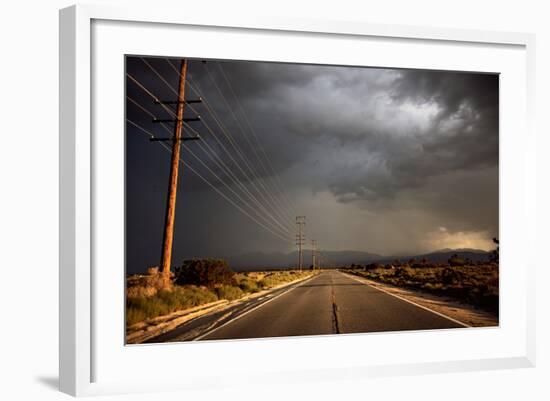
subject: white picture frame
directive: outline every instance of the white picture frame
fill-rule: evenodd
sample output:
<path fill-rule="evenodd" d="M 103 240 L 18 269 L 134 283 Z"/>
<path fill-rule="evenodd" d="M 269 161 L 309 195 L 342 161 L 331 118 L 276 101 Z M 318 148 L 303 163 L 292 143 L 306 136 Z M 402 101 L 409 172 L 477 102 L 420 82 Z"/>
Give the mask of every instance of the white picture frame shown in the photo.
<path fill-rule="evenodd" d="M 336 336 L 191 344 L 184 350 L 191 361 L 200 353 L 256 353 L 273 359 L 271 368 L 260 362 L 252 369 L 238 365 L 234 374 L 248 373 L 257 381 L 278 379 L 283 381 L 351 378 L 535 366 L 534 262 L 530 249 L 529 235 L 514 232 L 535 233 L 535 139 L 532 127 L 534 104 L 534 34 L 493 32 L 294 19 L 290 18 L 226 17 L 188 13 L 178 9 L 140 8 L 136 7 L 118 8 L 102 5 L 79 5 L 60 10 L 60 390 L 73 395 L 87 395 L 216 387 L 231 385 L 231 376 L 224 370 L 208 371 L 208 365 L 186 373 L 185 380 L 170 374 L 163 379 L 156 377 L 132 379 L 131 365 L 142 358 L 147 364 L 170 363 L 170 358 L 184 349 L 179 345 L 160 345 L 124 348 L 123 333 L 112 327 L 114 333 L 98 335 L 98 327 L 110 326 L 94 294 L 100 286 L 103 295 L 114 302 L 124 303 L 121 288 L 124 266 L 120 266 L 112 285 L 104 286 L 110 276 L 94 272 L 104 255 L 97 251 L 98 242 L 104 241 L 99 220 L 104 210 L 96 191 L 105 183 L 96 177 L 101 176 L 98 154 L 104 148 L 94 138 L 94 129 L 102 126 L 93 104 L 94 79 L 103 80 L 96 58 L 99 53 L 104 61 L 109 51 L 120 52 L 126 38 L 120 32 L 131 30 L 135 41 L 141 41 L 131 49 L 155 55 L 144 36 L 139 39 L 139 32 L 145 30 L 152 38 L 162 30 L 192 29 L 208 43 L 212 43 L 209 33 L 247 37 L 261 34 L 263 39 L 275 44 L 284 37 L 296 40 L 329 42 L 336 37 L 344 44 L 342 52 L 346 53 L 346 41 L 384 41 L 385 45 L 426 46 L 427 56 L 432 45 L 442 52 L 451 46 L 454 52 L 478 51 L 481 57 L 462 60 L 462 68 L 450 58 L 437 66 L 428 58 L 402 62 L 407 53 L 384 54 L 383 50 L 371 64 L 392 67 L 459 69 L 499 72 L 505 77 L 500 109 L 511 112 L 501 118 L 501 221 L 502 294 L 501 305 L 504 315 L 499 328 L 465 331 Z M 438 341 L 494 343 L 494 348 L 475 349 L 461 357 L 433 356 L 423 360 L 413 353 L 389 359 L 371 352 L 372 360 L 362 359 L 361 352 L 341 352 L 359 346 L 367 348 L 375 340 L 380 343 L 396 336 L 413 344 L 432 344 L 436 349 Z M 251 57 L 244 46 L 239 54 L 230 47 L 216 54 L 222 57 Z M 115 144 L 113 153 L 105 157 L 115 163 L 122 155 Z M 327 352 L 323 361 L 315 359 L 315 351 L 320 346 Z M 489 48 L 494 50 L 495 57 L 485 61 L 483 55 Z M 296 60 L 299 48 L 289 52 L 286 61 Z M 167 44 L 156 51 L 166 55 L 171 45 Z M 512 99 L 508 95 L 513 89 L 520 99 Z M 121 214 L 120 203 L 110 212 Z M 287 359 L 275 357 L 286 349 Z M 268 60 L 256 49 L 258 59 Z M 305 60 L 316 61 L 312 52 Z M 106 357 L 112 353 L 115 346 L 118 356 Z M 327 62 L 326 58 L 318 57 L 318 63 Z M 115 112 L 124 106 L 116 102 Z M 515 270 L 505 266 L 521 266 Z M 522 134 L 514 137 L 511 131 Z M 462 345 L 457 345 L 460 354 Z"/>

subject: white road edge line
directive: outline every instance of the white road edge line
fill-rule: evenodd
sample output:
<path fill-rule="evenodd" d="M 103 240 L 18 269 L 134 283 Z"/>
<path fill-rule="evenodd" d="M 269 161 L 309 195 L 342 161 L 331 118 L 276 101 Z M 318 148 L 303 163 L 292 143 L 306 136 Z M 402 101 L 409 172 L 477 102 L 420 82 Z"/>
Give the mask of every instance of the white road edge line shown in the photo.
<path fill-rule="evenodd" d="M 192 341 L 197 341 L 215 332 L 229 324 L 234 322 L 242 317 L 271 302 L 283 295 L 287 294 L 287 293 L 311 280 L 318 275 L 315 275 L 303 281 L 298 283 L 285 291 L 254 307 L 250 309 L 230 320 L 219 326 L 196 337 Z"/>
<path fill-rule="evenodd" d="M 472 326 L 453 318 L 424 306 L 419 304 L 400 296 L 391 293 L 383 289 L 374 286 L 353 275 L 343 272 L 339 272 L 350 278 L 363 284 L 392 296 L 425 310 L 433 313 L 439 316 L 447 319 L 466 328 L 470 328 L 474 326 Z"/>

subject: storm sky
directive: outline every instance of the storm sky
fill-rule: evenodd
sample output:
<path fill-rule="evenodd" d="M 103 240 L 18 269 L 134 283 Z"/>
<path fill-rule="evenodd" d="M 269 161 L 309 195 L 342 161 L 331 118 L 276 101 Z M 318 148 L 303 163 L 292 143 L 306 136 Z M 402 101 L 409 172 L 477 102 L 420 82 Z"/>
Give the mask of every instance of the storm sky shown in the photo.
<path fill-rule="evenodd" d="M 194 99 L 201 95 L 204 101 L 186 108 L 186 118 L 198 112 L 204 121 L 188 123 L 202 136 L 200 141 L 187 141 L 182 149 L 174 241 L 173 266 L 190 257 L 227 257 L 252 252 L 289 252 L 294 250 L 294 216 L 306 215 L 306 240 L 316 239 L 321 249 L 366 251 L 386 255 L 408 255 L 448 248 L 492 249 L 491 238 L 498 236 L 498 75 L 416 70 L 365 68 L 234 61 L 189 60 L 186 99 Z M 150 142 L 147 135 L 134 124 L 161 138 L 171 135 L 134 101 L 160 119 L 171 116 L 135 83 L 134 79 L 159 99 L 176 100 L 180 59 L 127 57 L 127 65 L 127 109 L 126 166 L 127 271 L 138 272 L 159 264 L 171 154 L 157 142 Z M 184 136 L 196 135 L 190 128 L 184 126 Z"/>

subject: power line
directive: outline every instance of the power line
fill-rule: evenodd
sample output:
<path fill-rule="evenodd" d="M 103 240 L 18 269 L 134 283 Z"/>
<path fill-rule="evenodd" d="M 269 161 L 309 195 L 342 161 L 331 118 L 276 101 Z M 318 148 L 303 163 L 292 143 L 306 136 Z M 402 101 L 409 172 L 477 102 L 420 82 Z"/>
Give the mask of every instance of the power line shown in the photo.
<path fill-rule="evenodd" d="M 262 218 L 267 225 L 271 226 L 272 229 L 278 232 L 282 235 L 291 235 L 291 232 L 285 229 L 275 226 L 267 219 L 256 210 L 245 200 L 237 193 L 217 174 L 207 165 L 204 162 L 200 157 L 195 154 L 195 152 L 183 143 L 184 147 L 189 154 L 195 159 L 225 187 L 240 201 L 246 206 L 254 211 L 258 217 L 258 218 Z M 154 118 L 154 114 L 145 108 L 133 99 L 128 97 L 130 101 L 138 106 L 145 112 Z M 128 120 L 130 123 L 140 129 L 141 131 L 149 134 L 149 132 L 142 127 L 130 120 Z M 160 125 L 169 132 L 169 128 L 163 123 Z M 151 137 L 154 138 L 154 135 Z"/>
<path fill-rule="evenodd" d="M 280 228 L 276 229 L 283 230 L 288 236 L 292 234 L 287 228 L 279 223 L 269 212 L 238 179 L 226 166 L 222 165 L 223 161 L 215 153 L 210 147 L 207 142 L 203 141 L 208 150 L 205 150 L 200 141 L 198 144 L 205 154 L 206 154 L 219 166 L 230 174 L 229 177 L 240 189 L 268 215 Z M 189 149 L 184 145 L 185 149 L 195 158 L 221 182 L 225 186 L 234 193 L 234 191 L 216 174 L 190 149 Z M 143 106 L 127 95 L 128 100 L 129 100 L 143 111 L 155 119 L 155 115 Z M 184 123 L 185 126 L 198 136 L 198 132 L 194 128 L 189 125 Z M 164 123 L 160 123 L 162 127 L 169 132 L 170 132 L 169 128 Z M 238 198 L 246 205 L 251 208 L 249 204 L 240 197 Z M 263 218 L 257 211 L 254 212 Z M 214 158 L 214 156 L 218 158 L 219 162 Z"/>
<path fill-rule="evenodd" d="M 230 198 L 221 191 L 187 162 L 186 167 L 221 196 L 227 201 L 235 207 L 242 213 L 252 220 L 257 224 L 285 242 L 289 242 L 289 239 L 285 237 L 270 229 L 270 228 L 259 221 Z M 150 137 L 153 138 L 154 134 L 142 127 L 138 124 L 128 119 L 127 118 L 127 122 L 138 128 L 141 131 L 145 133 Z M 165 143 L 159 142 L 160 145 L 164 147 L 167 151 L 171 153 L 170 149 Z M 179 162 L 183 164 L 183 160 L 180 157 Z"/>
<path fill-rule="evenodd" d="M 256 141 L 256 144 L 262 153 L 265 159 L 267 164 L 271 171 L 271 175 L 265 171 L 270 176 L 275 187 L 277 187 L 282 196 L 283 201 L 287 202 L 287 207 L 295 211 L 297 210 L 296 206 L 289 198 L 277 174 L 276 173 L 270 158 L 261 144 L 255 130 L 253 129 L 249 119 L 227 75 L 221 63 L 217 62 L 219 68 L 225 81 L 231 92 L 249 130 L 252 134 Z"/>
<path fill-rule="evenodd" d="M 218 175 L 196 154 L 183 143 L 181 144 L 191 156 L 199 163 L 235 197 L 236 201 L 226 194 L 198 171 L 190 165 L 186 164 L 189 170 L 243 214 L 271 234 L 284 241 L 289 243 L 288 235 L 296 228 L 285 226 L 289 220 L 288 207 L 292 205 L 270 160 L 259 140 L 221 65 L 218 65 L 248 127 L 249 132 L 253 134 L 257 146 L 253 144 L 227 99 L 213 78 L 207 66 L 207 72 L 235 121 L 263 171 L 271 181 L 271 185 L 252 168 L 253 164 L 224 125 L 214 109 L 204 97 L 198 83 L 196 85 L 179 72 L 170 61 L 166 60 L 171 67 L 179 74 L 180 82 L 184 81 L 203 103 L 209 115 L 214 121 L 250 174 L 246 172 L 229 151 L 227 146 L 223 144 L 207 122 L 203 121 L 205 127 L 223 151 L 237 168 L 245 179 L 245 184 L 239 178 L 212 147 L 205 141 L 197 143 L 200 149 L 226 177 Z M 171 132 L 164 122 L 174 122 L 182 128 L 185 127 L 198 136 L 198 132 L 183 119 L 183 105 L 199 115 L 191 104 L 192 100 L 187 100 L 178 94 L 178 100 L 162 101 L 133 76 L 127 72 L 127 77 L 131 80 L 172 116 L 176 116 L 176 120 L 160 119 L 133 99 L 129 98 L 131 102 L 148 114 L 168 132 Z M 303 256 L 305 216 L 295 216 L 298 233 L 295 244 L 299 246 L 299 269 L 303 269 Z M 178 93 L 167 80 L 149 61 L 141 59 L 153 72 L 173 93 Z M 128 122 L 151 138 L 162 140 L 138 124 L 128 119 Z M 159 143 L 177 159 L 177 164 L 183 163 L 183 159 L 170 150 L 166 144 Z M 177 116 L 168 105 L 176 105 L 181 112 Z M 255 189 L 260 198 L 255 195 L 246 187 L 246 183 Z M 313 264 L 315 269 L 317 255 L 312 252 Z M 182 140 L 181 135 L 176 133 L 170 140 L 177 138 Z M 233 189 L 231 182 L 247 199 Z M 263 153 L 265 162 L 258 152 L 257 147 Z M 268 186 L 276 192 L 272 194 Z M 253 212 L 247 211 L 245 207 Z"/>
<path fill-rule="evenodd" d="M 243 154 L 238 147 L 238 146 L 230 134 L 223 125 L 213 109 L 211 107 L 205 99 L 204 104 L 208 112 L 212 117 L 239 157 L 250 172 L 253 177 L 243 170 L 239 163 L 231 156 L 230 157 L 237 166 L 247 181 L 250 182 L 266 204 L 269 205 L 282 221 L 286 223 L 292 230 L 292 227 L 271 200 L 271 203 L 268 197 L 272 197 L 265 187 L 262 182 L 255 173 Z M 204 98 L 204 95 L 190 83 L 190 88 L 197 94 L 201 93 L 200 96 Z M 258 184 L 262 187 L 263 191 L 259 189 L 254 180 L 257 180 Z M 208 127 L 214 136 L 215 135 L 209 127 Z M 220 144 L 222 143 L 218 140 Z"/>
<path fill-rule="evenodd" d="M 269 172 L 268 172 L 255 147 L 251 143 L 247 133 L 243 128 L 233 109 L 229 104 L 229 102 L 216 82 L 207 65 L 206 64 L 205 68 L 210 79 L 230 113 L 237 124 L 242 135 L 253 152 L 260 165 L 268 177 L 270 176 Z M 279 200 L 274 197 L 272 197 L 273 202 L 278 204 L 278 206 L 285 210 L 285 208 Z M 290 213 L 285 216 L 291 221 Z M 236 97 L 233 91 L 233 95 L 236 101 L 239 101 Z M 273 187 L 276 191 L 277 191 L 277 187 Z"/>
<path fill-rule="evenodd" d="M 312 270 L 315 270 L 316 268 L 316 254 L 317 250 L 316 249 L 316 245 L 317 241 L 315 240 L 311 240 L 311 244 L 312 262 Z"/>
<path fill-rule="evenodd" d="M 263 185 L 262 181 L 260 181 L 250 165 L 234 141 L 232 136 L 227 132 L 217 116 L 204 97 L 193 85 L 188 79 L 188 83 L 190 87 L 203 101 L 208 111 L 214 120 L 218 125 L 236 152 L 254 177 L 263 188 L 267 195 L 273 199 L 271 195 Z M 258 193 L 269 206 L 273 208 L 274 213 L 285 222 L 285 218 L 275 206 L 271 203 L 269 201 L 258 188 L 250 177 L 231 156 L 232 161 L 234 162 L 243 174 L 246 180 L 252 184 Z M 165 78 L 149 63 L 142 59 L 142 60 L 162 81 L 173 93 L 175 90 Z M 206 127 L 216 139 L 219 144 L 223 146 L 209 126 L 205 122 L 204 124 Z M 166 58 L 165 60 L 179 75 L 179 73 L 170 60 Z M 292 224 L 287 226 L 291 230 L 293 230 Z M 192 106 L 188 106 L 191 110 L 196 111 Z M 227 151 L 224 146 L 224 150 L 230 155 Z"/>
<path fill-rule="evenodd" d="M 206 99 L 197 84 L 195 86 L 192 82 L 188 82 L 190 87 L 203 101 L 206 108 L 239 157 L 263 189 L 263 193 L 257 188 L 248 174 L 241 170 L 248 181 L 252 182 L 259 195 L 267 202 L 277 215 L 285 221 L 289 219 L 289 215 L 284 216 L 279 209 L 282 205 L 277 206 L 277 203 L 272 195 L 265 186 L 261 177 L 256 174 L 251 166 L 250 160 L 246 156 L 239 148 L 238 145 L 232 136 L 221 122 L 217 114 Z M 210 78 L 223 99 L 223 94 L 209 73 Z M 168 64 L 177 72 L 171 61 L 169 59 L 165 59 Z M 291 221 L 288 221 L 290 227 L 292 227 Z M 228 104 L 228 106 L 231 113 L 232 111 Z"/>
<path fill-rule="evenodd" d="M 265 212 L 282 230 L 290 235 L 292 231 L 287 227 L 283 226 L 278 220 L 274 218 L 272 214 L 259 202 L 255 196 L 254 196 L 247 190 L 248 194 L 252 195 L 254 199 L 258 204 Z M 158 98 L 134 77 L 130 76 L 130 77 L 135 83 L 158 103 L 159 103 L 172 115 L 174 115 L 173 111 L 158 100 Z M 171 86 L 169 82 L 165 79 L 162 76 L 152 65 L 142 58 L 142 61 L 153 71 L 172 92 L 176 93 L 175 89 Z M 232 191 L 232 189 L 215 174 L 209 167 L 205 165 L 203 161 L 197 158 L 201 164 L 202 164 L 216 176 L 228 189 Z M 208 124 L 204 123 L 205 127 L 209 130 L 214 137 L 216 136 L 212 131 Z M 189 105 L 189 108 L 198 114 L 194 108 Z M 155 120 L 162 123 L 164 120 Z M 227 151 L 228 150 L 224 148 L 228 155 L 231 156 Z M 190 153 L 195 156 L 191 151 Z M 231 157 L 234 162 L 235 160 Z M 236 165 L 240 168 L 238 164 Z M 143 110 L 143 107 L 140 108 Z M 224 145 L 220 143 L 220 145 Z M 181 73 L 180 76 L 181 79 Z"/>
<path fill-rule="evenodd" d="M 296 235 L 296 241 L 295 243 L 298 247 L 299 252 L 299 256 L 298 267 L 300 271 L 302 270 L 303 260 L 302 250 L 304 245 L 305 245 L 305 235 L 304 231 L 306 216 L 296 216 L 295 220 L 298 228 L 298 232 Z"/>

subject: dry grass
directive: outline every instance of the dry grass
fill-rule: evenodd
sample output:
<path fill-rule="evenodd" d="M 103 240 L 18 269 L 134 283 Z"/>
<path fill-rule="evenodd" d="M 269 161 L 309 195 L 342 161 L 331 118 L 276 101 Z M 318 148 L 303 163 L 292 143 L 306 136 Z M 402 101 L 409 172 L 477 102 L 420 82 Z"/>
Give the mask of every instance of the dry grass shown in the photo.
<path fill-rule="evenodd" d="M 312 273 L 308 271 L 282 271 L 280 272 L 273 272 L 265 273 L 262 278 L 258 281 L 258 285 L 262 288 L 269 288 L 299 279 L 307 277 L 311 275 Z"/>
<path fill-rule="evenodd" d="M 143 278 L 135 276 L 128 277 L 127 298 L 127 326 L 149 319 L 219 300 L 236 300 L 246 295 L 310 276 L 312 272 L 284 271 L 277 271 L 273 272 L 250 272 L 233 274 L 232 285 L 218 285 L 213 288 L 191 285 L 176 285 L 170 290 L 159 290 L 155 288 L 143 285 Z"/>
<path fill-rule="evenodd" d="M 188 286 L 182 287 L 176 286 L 169 291 L 165 290 L 161 290 L 152 296 L 147 296 L 127 297 L 127 326 L 144 320 L 171 313 L 175 311 L 184 309 L 216 301 L 218 297 L 216 293 L 204 287 Z"/>

